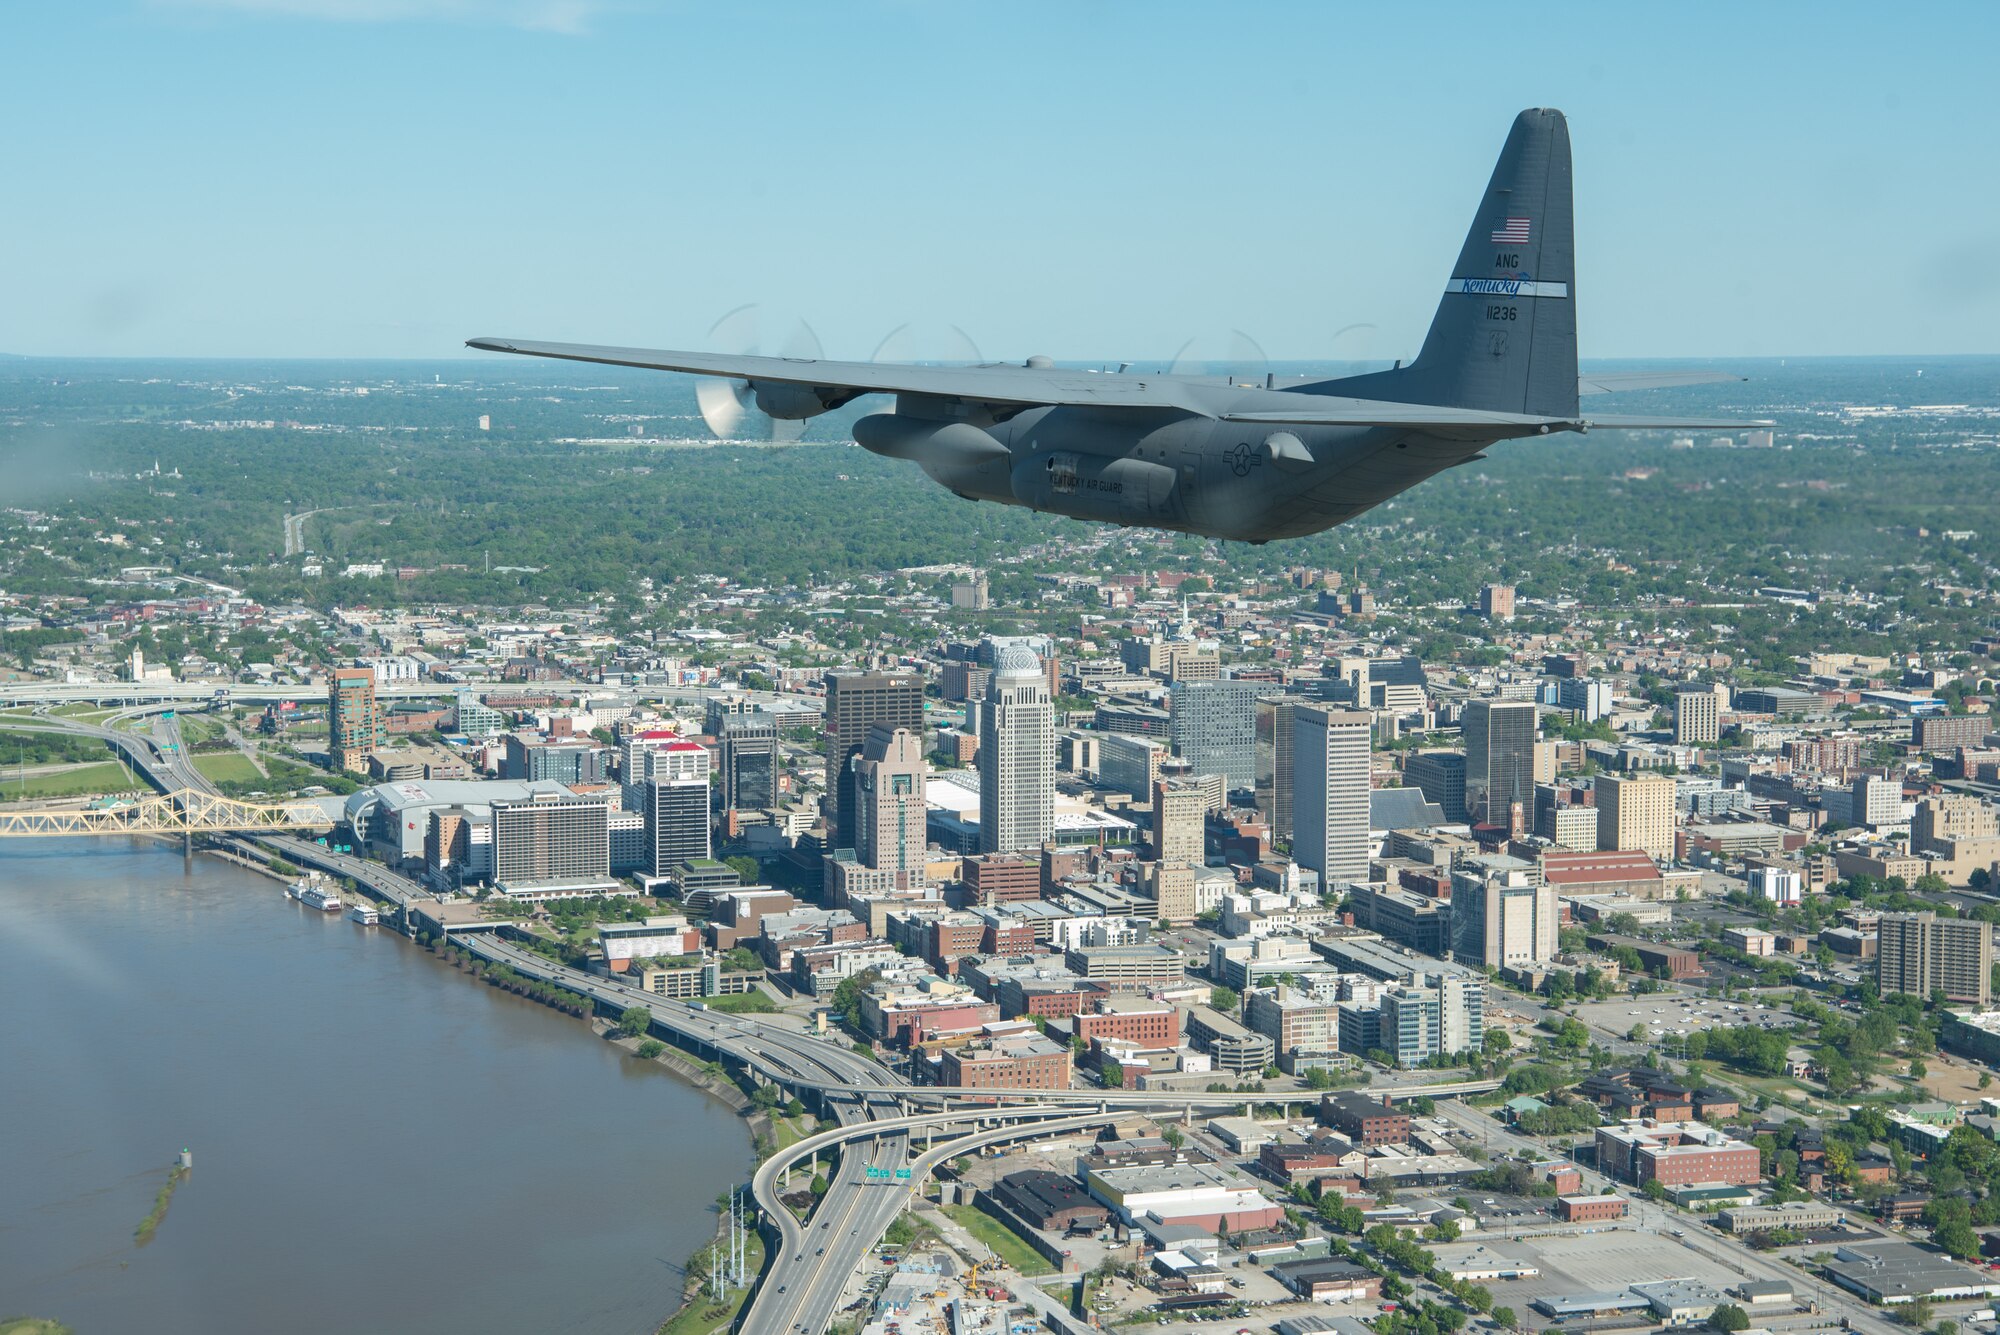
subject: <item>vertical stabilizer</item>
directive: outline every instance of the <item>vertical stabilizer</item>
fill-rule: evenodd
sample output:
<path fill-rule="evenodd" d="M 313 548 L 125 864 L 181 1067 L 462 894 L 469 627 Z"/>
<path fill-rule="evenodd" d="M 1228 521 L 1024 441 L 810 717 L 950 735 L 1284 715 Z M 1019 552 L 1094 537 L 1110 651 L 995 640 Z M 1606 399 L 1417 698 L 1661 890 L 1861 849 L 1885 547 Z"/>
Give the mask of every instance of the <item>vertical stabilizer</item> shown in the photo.
<path fill-rule="evenodd" d="M 1566 119 L 1554 109 L 1529 109 L 1516 118 L 1479 205 L 1418 358 L 1406 369 L 1325 384 L 1325 392 L 1568 419 L 1577 416 L 1577 361 L 1571 155 Z"/>

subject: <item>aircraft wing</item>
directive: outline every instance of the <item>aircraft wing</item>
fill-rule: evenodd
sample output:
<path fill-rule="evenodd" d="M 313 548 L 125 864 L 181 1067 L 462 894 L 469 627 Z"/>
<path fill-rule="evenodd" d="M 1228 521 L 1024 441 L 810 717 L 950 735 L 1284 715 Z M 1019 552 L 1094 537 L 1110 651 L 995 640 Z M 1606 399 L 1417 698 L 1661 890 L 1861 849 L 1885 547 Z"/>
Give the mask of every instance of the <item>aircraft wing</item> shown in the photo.
<path fill-rule="evenodd" d="M 1586 429 L 1624 430 L 1669 429 L 1702 430 L 1731 430 L 1747 428 L 1770 428 L 1776 426 L 1775 421 L 1767 419 L 1706 419 L 1664 416 L 1653 417 L 1642 416 L 1591 414 L 1580 424 Z"/>
<path fill-rule="evenodd" d="M 1587 373 L 1579 375 L 1578 390 L 1580 396 L 1625 391 L 1744 381 L 1746 377 L 1723 371 L 1691 370 L 1617 373 Z"/>
<path fill-rule="evenodd" d="M 1568 419 L 1431 405 L 1295 394 L 1281 395 L 1298 401 L 1301 406 L 1280 411 L 1227 412 L 1220 415 L 1222 421 L 1251 424 L 1278 425 L 1438 428 L 1545 428 L 1551 430 L 1572 426 Z"/>
<path fill-rule="evenodd" d="M 1005 365 L 939 367 L 692 352 L 531 341 L 490 337 L 467 340 L 469 348 L 533 356 L 852 391 L 919 394 L 997 404 L 1160 408 L 1213 416 L 1213 411 L 1198 400 L 1199 389 L 1180 379 L 1132 374 L 1113 375 L 1044 367 Z"/>

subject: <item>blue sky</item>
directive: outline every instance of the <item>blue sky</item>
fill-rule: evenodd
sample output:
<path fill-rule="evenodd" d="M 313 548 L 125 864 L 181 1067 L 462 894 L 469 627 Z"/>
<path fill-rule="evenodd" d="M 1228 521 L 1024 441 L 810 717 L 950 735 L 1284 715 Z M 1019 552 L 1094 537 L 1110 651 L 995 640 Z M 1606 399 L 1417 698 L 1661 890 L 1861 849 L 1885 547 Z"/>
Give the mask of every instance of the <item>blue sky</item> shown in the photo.
<path fill-rule="evenodd" d="M 962 325 L 989 356 L 1156 357 L 1240 327 L 1278 359 L 1412 356 L 1512 114 L 1534 104 L 1569 113 L 1577 165 L 1579 310 L 1586 357 L 1996 353 L 2000 292 L 2000 109 L 1989 80 L 2000 12 L 1994 5 L 1534 5 L 781 3 L 626 0 L 84 0 L 0 10 L 1 352 L 73 355 L 440 356 L 477 334 L 699 347 L 714 319 L 742 302 L 761 302 L 770 328 L 809 318 L 832 356 L 864 356 L 896 324 Z"/>

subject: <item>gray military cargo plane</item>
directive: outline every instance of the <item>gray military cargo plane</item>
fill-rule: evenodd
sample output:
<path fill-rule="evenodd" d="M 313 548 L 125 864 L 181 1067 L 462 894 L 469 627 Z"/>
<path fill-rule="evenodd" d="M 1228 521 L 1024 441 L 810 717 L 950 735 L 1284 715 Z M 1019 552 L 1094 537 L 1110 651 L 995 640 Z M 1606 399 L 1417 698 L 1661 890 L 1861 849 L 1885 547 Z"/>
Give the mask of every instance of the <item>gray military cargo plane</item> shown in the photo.
<path fill-rule="evenodd" d="M 1417 359 L 1393 370 L 1296 384 L 1238 383 L 1230 378 L 1066 370 L 1039 356 L 1020 365 L 910 366 L 477 338 L 467 344 L 477 349 L 730 378 L 773 419 L 804 420 L 876 392 L 896 395 L 894 409 L 858 418 L 852 436 L 869 451 L 914 463 L 957 495 L 1076 517 L 1257 543 L 1315 533 L 1349 520 L 1440 471 L 1467 462 L 1503 439 L 1591 429 L 1727 429 L 1764 423 L 1585 413 L 1579 395 L 1740 379 L 1707 371 L 1579 375 L 1576 338 L 1571 155 L 1566 119 L 1558 110 L 1530 109 L 1516 117 Z"/>

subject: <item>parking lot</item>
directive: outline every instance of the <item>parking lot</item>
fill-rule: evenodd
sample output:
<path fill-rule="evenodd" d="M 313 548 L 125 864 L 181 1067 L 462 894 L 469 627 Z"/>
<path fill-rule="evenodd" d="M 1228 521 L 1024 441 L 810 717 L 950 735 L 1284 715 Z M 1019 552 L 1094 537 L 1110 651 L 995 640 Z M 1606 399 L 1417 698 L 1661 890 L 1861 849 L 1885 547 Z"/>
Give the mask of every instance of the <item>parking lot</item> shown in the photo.
<path fill-rule="evenodd" d="M 1749 1001 L 1730 1002 L 1698 996 L 1662 993 L 1583 1004 L 1574 1012 L 1585 1025 L 1609 1037 L 1624 1039 L 1638 1023 L 1647 1026 L 1646 1042 L 1665 1041 L 1670 1049 L 1672 1040 L 1703 1029 L 1751 1025 L 1772 1029 L 1786 1028 L 1797 1021 L 1786 1008 L 1774 1003 Z"/>

